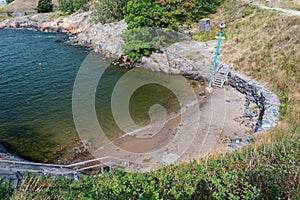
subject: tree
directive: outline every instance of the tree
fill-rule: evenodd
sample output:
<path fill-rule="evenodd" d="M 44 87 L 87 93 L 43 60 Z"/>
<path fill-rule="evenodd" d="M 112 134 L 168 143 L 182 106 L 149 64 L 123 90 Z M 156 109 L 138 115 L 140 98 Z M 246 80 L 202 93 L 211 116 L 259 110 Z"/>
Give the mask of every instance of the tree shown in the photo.
<path fill-rule="evenodd" d="M 58 0 L 59 4 L 59 10 L 66 13 L 73 13 L 77 11 L 84 11 L 88 10 L 88 4 L 89 0 Z"/>
<path fill-rule="evenodd" d="M 102 23 L 110 23 L 116 21 L 122 20 L 125 17 L 126 13 L 126 8 L 127 2 L 130 0 L 97 0 L 95 4 L 96 10 L 95 8 L 94 17 L 96 21 L 100 21 Z"/>
<path fill-rule="evenodd" d="M 53 7 L 52 0 L 39 0 L 38 3 L 37 9 L 38 13 L 44 13 L 51 12 L 53 11 Z"/>

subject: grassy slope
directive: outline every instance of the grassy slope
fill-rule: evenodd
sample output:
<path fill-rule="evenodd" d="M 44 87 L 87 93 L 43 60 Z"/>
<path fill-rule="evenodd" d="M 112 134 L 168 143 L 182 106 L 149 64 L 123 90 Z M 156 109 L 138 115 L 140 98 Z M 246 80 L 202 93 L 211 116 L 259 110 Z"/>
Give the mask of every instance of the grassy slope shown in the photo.
<path fill-rule="evenodd" d="M 259 3 L 266 6 L 271 7 L 278 7 L 286 9 L 300 10 L 300 1 L 298 0 L 254 0 L 255 3 Z M 249 1 L 250 3 L 250 0 Z"/>
<path fill-rule="evenodd" d="M 38 0 L 14 0 L 14 1 L 7 5 L 7 11 L 11 13 L 26 12 L 32 11 L 36 11 L 37 9 Z M 52 0 L 52 3 L 56 6 L 58 6 L 58 1 L 56 0 Z"/>
<path fill-rule="evenodd" d="M 279 95 L 283 103 L 282 113 L 283 117 L 279 126 L 273 131 L 258 136 L 252 144 L 238 151 L 224 155 L 219 155 L 206 160 L 167 167 L 154 172 L 145 174 L 117 172 L 109 173 L 96 178 L 87 177 L 76 182 L 63 178 L 59 180 L 39 178 L 36 182 L 29 178 L 25 181 L 23 187 L 14 191 L 13 198 L 18 199 L 72 199 L 76 197 L 80 199 L 136 199 L 140 198 L 149 199 L 180 199 L 229 198 L 234 199 L 238 196 L 242 199 L 277 199 L 280 195 L 283 199 L 292 198 L 296 199 L 300 198 L 300 157 L 299 92 L 299 65 L 300 61 L 299 44 L 300 34 L 299 17 L 289 17 L 279 13 L 258 9 L 232 0 L 228 0 L 216 15 L 211 16 L 212 21 L 216 24 L 225 19 L 228 26 L 226 30 L 226 41 L 222 43 L 221 52 L 222 58 L 228 62 L 233 62 L 236 69 L 245 73 L 257 80 L 265 83 Z M 199 40 L 213 38 L 218 30 L 214 29 L 210 34 L 198 34 L 193 37 Z"/>
<path fill-rule="evenodd" d="M 14 1 L 7 5 L 7 8 L 8 12 L 17 12 L 15 13 L 21 12 L 32 11 L 36 11 L 37 3 L 37 1 L 35 0 L 14 0 Z"/>
<path fill-rule="evenodd" d="M 288 16 L 280 12 L 258 9 L 253 6 L 236 1 L 230 0 L 230 3 L 225 3 L 223 7 L 219 10 L 218 14 L 212 15 L 211 19 L 214 26 L 223 21 L 227 22 L 227 27 L 225 31 L 226 40 L 222 41 L 221 52 L 221 58 L 228 63 L 233 63 L 235 69 L 265 84 L 275 92 L 281 98 L 282 104 L 281 114 L 283 118 L 287 118 L 284 122 L 288 121 L 294 125 L 299 122 L 300 114 L 300 59 L 300 20 L 299 16 Z M 194 34 L 194 39 L 199 40 L 204 40 L 213 39 L 216 34 L 218 34 L 218 29 L 214 28 L 209 34 L 203 33 Z"/>
<path fill-rule="evenodd" d="M 6 5 L 4 5 L 0 4 L 0 15 L 3 13 L 6 13 L 7 11 Z M 8 17 L 0 16 L 0 21 L 0 22 L 6 19 Z"/>

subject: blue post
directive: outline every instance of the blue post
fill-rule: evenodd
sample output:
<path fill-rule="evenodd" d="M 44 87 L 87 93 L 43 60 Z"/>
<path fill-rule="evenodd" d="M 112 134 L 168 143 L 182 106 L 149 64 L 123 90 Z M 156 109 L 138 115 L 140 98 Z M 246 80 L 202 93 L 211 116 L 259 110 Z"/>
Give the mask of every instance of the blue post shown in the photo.
<path fill-rule="evenodd" d="M 222 33 L 223 35 L 222 31 L 220 31 L 219 38 L 218 37 L 218 42 L 216 52 L 214 59 L 214 60 L 211 73 L 209 87 L 212 87 L 212 79 L 215 73 L 215 70 L 217 59 L 220 46 L 222 37 Z"/>

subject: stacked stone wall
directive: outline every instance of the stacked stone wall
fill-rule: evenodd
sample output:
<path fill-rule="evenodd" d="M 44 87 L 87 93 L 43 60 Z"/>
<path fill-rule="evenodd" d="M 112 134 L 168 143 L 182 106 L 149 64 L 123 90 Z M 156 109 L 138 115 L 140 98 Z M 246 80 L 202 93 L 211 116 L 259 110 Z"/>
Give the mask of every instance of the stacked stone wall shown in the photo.
<path fill-rule="evenodd" d="M 274 128 L 277 124 L 279 120 L 280 101 L 277 95 L 268 90 L 267 88 L 255 81 L 249 78 L 244 75 L 240 74 L 233 70 L 231 70 L 228 76 L 228 84 L 235 88 L 240 92 L 246 95 L 246 99 L 258 105 L 260 111 L 259 115 L 259 119 L 256 124 L 256 132 L 268 131 Z"/>

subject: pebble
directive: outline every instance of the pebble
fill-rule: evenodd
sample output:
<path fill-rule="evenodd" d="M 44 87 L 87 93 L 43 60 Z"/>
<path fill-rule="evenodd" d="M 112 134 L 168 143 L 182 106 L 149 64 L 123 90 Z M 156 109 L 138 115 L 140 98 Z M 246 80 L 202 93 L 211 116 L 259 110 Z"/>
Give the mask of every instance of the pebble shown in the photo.
<path fill-rule="evenodd" d="M 244 105 L 246 109 L 244 113 L 244 116 L 251 118 L 262 116 L 262 120 L 257 120 L 255 127 L 256 132 L 264 131 L 268 131 L 274 128 L 277 124 L 279 115 L 280 101 L 277 95 L 273 93 L 263 86 L 255 81 L 243 75 L 239 74 L 232 69 L 228 77 L 228 81 L 231 86 L 235 88 L 242 93 L 246 95 L 246 101 Z M 253 112 L 249 109 L 250 101 L 255 103 L 260 109 L 259 113 Z M 226 65 L 223 63 L 218 63 L 218 65 Z"/>

